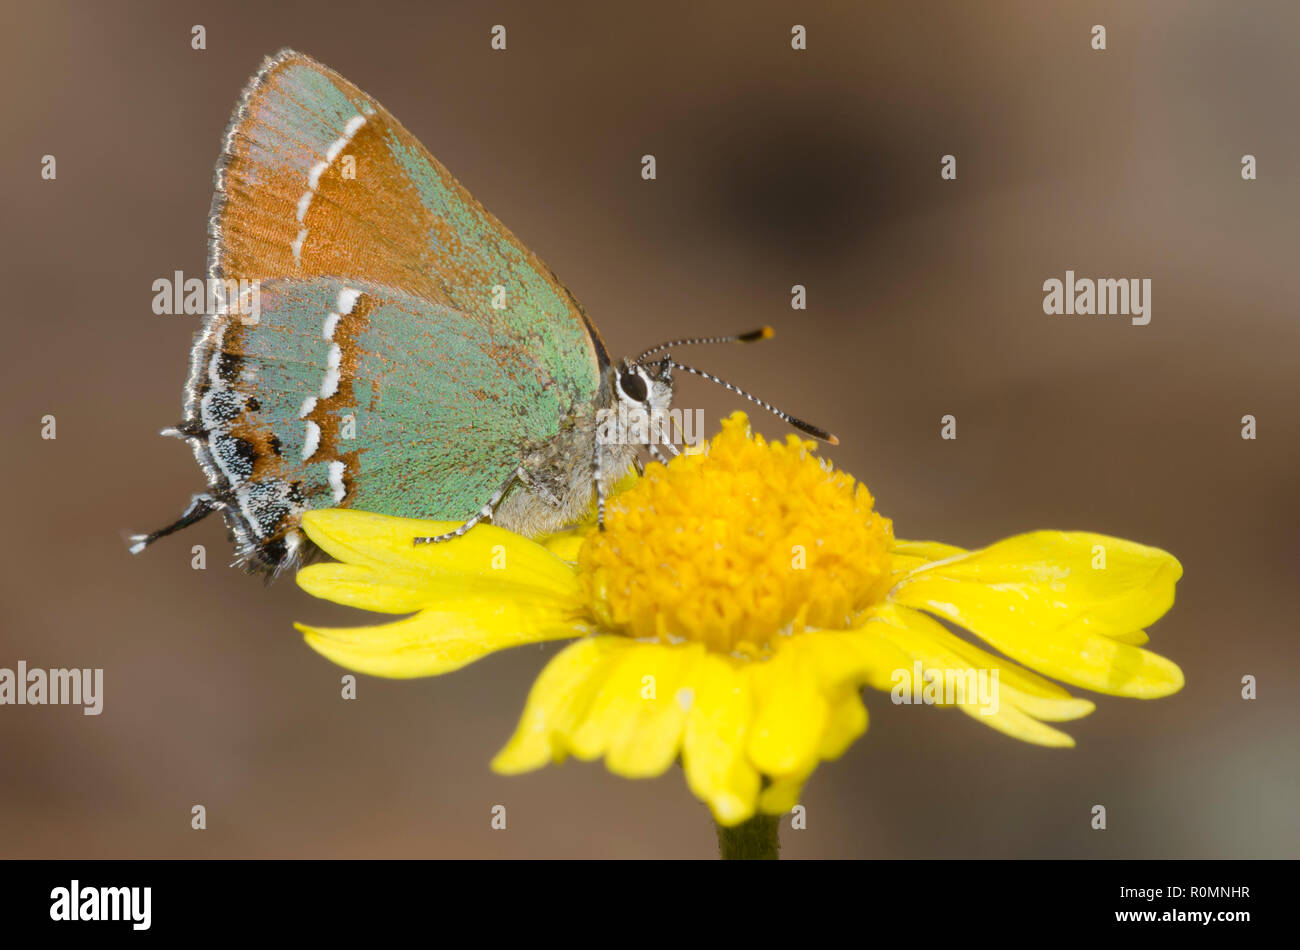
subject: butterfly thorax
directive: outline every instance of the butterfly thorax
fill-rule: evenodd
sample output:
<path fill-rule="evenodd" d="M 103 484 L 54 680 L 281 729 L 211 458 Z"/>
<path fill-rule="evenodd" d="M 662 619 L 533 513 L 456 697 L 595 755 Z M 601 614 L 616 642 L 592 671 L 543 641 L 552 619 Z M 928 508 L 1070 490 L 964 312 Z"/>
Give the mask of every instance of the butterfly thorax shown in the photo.
<path fill-rule="evenodd" d="M 528 536 L 550 533 L 581 520 L 592 512 L 598 489 L 608 495 L 635 463 L 640 449 L 669 440 L 668 417 L 674 391 L 668 362 L 643 367 L 624 360 L 620 366 L 606 366 L 596 401 L 576 407 L 556 438 L 530 446 L 522 466 L 524 475 L 509 489 L 491 518 L 495 524 Z"/>

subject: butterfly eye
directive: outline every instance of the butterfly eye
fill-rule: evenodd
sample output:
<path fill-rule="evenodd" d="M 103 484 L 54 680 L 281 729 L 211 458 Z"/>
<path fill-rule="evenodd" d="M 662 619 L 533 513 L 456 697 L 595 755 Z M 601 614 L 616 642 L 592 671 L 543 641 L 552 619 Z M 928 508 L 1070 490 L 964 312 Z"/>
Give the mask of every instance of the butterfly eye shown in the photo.
<path fill-rule="evenodd" d="M 647 397 L 647 388 L 645 382 L 640 375 L 633 372 L 622 372 L 619 378 L 619 387 L 623 394 L 633 401 L 644 402 Z"/>

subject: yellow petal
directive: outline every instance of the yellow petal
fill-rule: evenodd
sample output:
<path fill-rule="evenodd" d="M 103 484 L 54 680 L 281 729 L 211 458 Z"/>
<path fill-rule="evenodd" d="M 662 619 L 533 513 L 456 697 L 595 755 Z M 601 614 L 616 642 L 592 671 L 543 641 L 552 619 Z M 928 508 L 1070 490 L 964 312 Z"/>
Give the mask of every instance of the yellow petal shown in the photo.
<path fill-rule="evenodd" d="M 878 638 L 864 638 L 853 636 L 851 631 L 810 630 L 782 642 L 783 649 L 802 651 L 805 661 L 812 664 L 817 679 L 828 691 L 837 692 L 847 683 L 855 688 L 866 685 L 876 689 L 889 690 L 893 684 L 892 672 L 911 661 L 907 655 L 892 645 Z"/>
<path fill-rule="evenodd" d="M 348 606 L 383 613 L 412 613 L 429 604 L 435 604 L 461 592 L 463 582 L 459 579 L 407 572 L 394 569 L 381 571 L 358 565 L 331 562 L 309 565 L 299 570 L 295 579 L 300 587 L 313 596 Z"/>
<path fill-rule="evenodd" d="M 296 624 L 310 646 L 333 661 L 349 669 L 373 675 L 400 678 L 434 675 L 451 671 L 498 650 L 528 643 L 582 636 L 588 629 L 567 599 L 521 588 L 504 598 L 499 591 L 461 591 L 443 603 L 427 607 L 413 617 L 387 624 L 350 628 L 326 628 Z"/>
<path fill-rule="evenodd" d="M 1041 531 L 1015 537 L 914 571 L 896 584 L 889 597 L 898 604 L 929 610 L 964 626 L 1011 657 L 1055 678 L 1100 692 L 1152 699 L 1177 691 L 1183 684 L 1182 672 L 1171 661 L 1122 641 L 1160 617 L 1172 604 L 1181 565 L 1167 552 L 1116 538 L 1080 532 Z M 1093 567 L 1104 557 L 1105 568 Z"/>
<path fill-rule="evenodd" d="M 726 826 L 734 826 L 753 816 L 760 788 L 760 775 L 743 753 L 752 713 L 752 698 L 748 678 L 727 658 L 705 653 L 694 670 L 695 689 L 683 736 L 682 761 L 688 785 L 696 796 L 708 803 L 716 820 Z"/>
<path fill-rule="evenodd" d="M 896 644 L 919 664 L 922 677 L 933 671 L 937 676 L 937 705 L 948 705 L 951 698 L 962 712 L 999 731 L 1024 741 L 1047 746 L 1073 746 L 1073 738 L 1039 720 L 1062 721 L 1080 718 L 1094 710 L 1091 702 L 1071 697 L 1065 690 L 1007 661 L 974 647 L 947 631 L 940 623 L 915 610 L 888 604 L 877 611 L 861 630 L 863 636 L 880 636 Z M 906 684 L 913 703 L 922 701 L 924 681 L 917 681 L 914 665 L 899 669 L 898 685 Z M 951 697 L 945 691 L 949 683 L 954 688 Z"/>
<path fill-rule="evenodd" d="M 891 575 L 895 581 L 934 562 L 939 561 L 965 553 L 964 549 L 938 542 L 895 540 L 892 552 Z"/>
<path fill-rule="evenodd" d="M 830 711 L 827 726 L 821 738 L 817 754 L 820 759 L 831 760 L 839 758 L 857 738 L 865 732 L 868 722 L 868 714 L 856 686 L 840 688 L 830 701 Z"/>
<path fill-rule="evenodd" d="M 1105 635 L 1121 643 L 1125 643 L 1134 646 L 1142 646 L 1149 642 L 1149 635 L 1143 630 L 1139 629 L 1122 633 L 1110 633 Z"/>
<path fill-rule="evenodd" d="M 541 543 L 552 553 L 563 560 L 572 563 L 576 563 L 582 545 L 588 532 L 574 529 L 555 534 L 543 539 Z"/>
<path fill-rule="evenodd" d="M 918 558 L 931 562 L 940 561 L 966 553 L 965 549 L 940 542 L 926 541 L 911 541 L 896 539 L 893 550 L 897 554 Z"/>
<path fill-rule="evenodd" d="M 923 623 L 926 633 L 971 669 L 978 670 L 998 671 L 1000 693 L 1017 708 L 1040 720 L 1058 722 L 1079 719 L 1094 711 L 1096 705 L 1087 699 L 1075 697 L 1059 686 L 1003 658 L 983 650 L 954 635 L 933 619 L 909 608 L 897 608 L 912 615 L 914 619 L 911 629 L 915 632 Z"/>
<path fill-rule="evenodd" d="M 604 682 L 604 674 L 611 663 L 620 658 L 629 641 L 617 636 L 594 636 L 582 639 L 564 649 L 549 662 L 533 685 L 514 735 L 492 761 L 492 769 L 505 774 L 516 774 L 538 768 L 552 761 L 561 762 L 567 755 L 567 737 L 583 719 Z"/>
<path fill-rule="evenodd" d="M 761 772 L 773 778 L 809 772 L 816 763 L 818 747 L 830 715 L 829 704 L 813 661 L 800 637 L 791 638 L 791 643 L 766 661 L 750 663 L 747 669 L 755 697 L 755 716 L 747 742 L 747 751 L 750 759 Z"/>
<path fill-rule="evenodd" d="M 908 658 L 906 654 L 877 638 L 854 637 L 850 632 L 813 630 L 780 640 L 776 654 L 741 666 L 735 673 L 748 683 L 753 717 L 743 746 L 751 766 L 769 779 L 758 798 L 758 809 L 766 813 L 785 813 L 796 804 L 803 784 L 821 760 L 838 758 L 867 728 L 867 712 L 860 699 L 859 688 L 865 682 L 888 682 L 889 673 Z"/>
<path fill-rule="evenodd" d="M 790 812 L 797 805 L 803 786 L 811 774 L 811 769 L 805 772 L 772 780 L 762 791 L 759 797 L 758 810 L 765 814 L 774 815 L 782 815 Z"/>
<path fill-rule="evenodd" d="M 414 544 L 415 536 L 434 536 L 459 526 L 454 523 L 397 518 L 346 509 L 330 509 L 305 512 L 302 526 L 313 542 L 338 561 L 376 569 L 387 575 L 394 570 L 404 575 L 447 576 L 458 578 L 476 577 L 494 583 L 536 587 L 577 596 L 578 584 L 572 566 L 534 542 L 515 533 L 483 523 L 461 537 L 435 544 Z"/>
<path fill-rule="evenodd" d="M 704 652 L 702 645 L 665 646 L 628 641 L 617 658 L 606 667 L 602 686 L 586 715 L 567 740 L 573 755 L 588 760 L 605 755 L 608 769 L 628 779 L 660 775 L 676 760 L 688 711 L 693 701 L 691 672 Z"/>

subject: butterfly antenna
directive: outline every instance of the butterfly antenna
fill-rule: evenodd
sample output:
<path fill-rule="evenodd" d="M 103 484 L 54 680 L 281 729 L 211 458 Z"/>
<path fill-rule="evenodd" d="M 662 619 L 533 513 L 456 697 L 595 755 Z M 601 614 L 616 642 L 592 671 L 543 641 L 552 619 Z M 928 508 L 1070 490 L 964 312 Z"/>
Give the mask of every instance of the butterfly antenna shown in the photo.
<path fill-rule="evenodd" d="M 750 343 L 768 339 L 774 336 L 774 330 L 767 325 L 758 329 L 744 333 L 724 336 L 688 338 L 669 341 L 655 346 L 638 355 L 633 362 L 639 364 L 648 357 L 667 349 L 690 345 L 725 343 Z"/>
<path fill-rule="evenodd" d="M 840 444 L 838 438 L 823 428 L 810 424 L 779 409 L 767 402 L 710 373 L 699 370 L 670 359 L 669 364 L 674 368 L 698 376 L 715 383 L 755 404 L 784 421 L 791 426 L 815 438 L 836 445 Z"/>

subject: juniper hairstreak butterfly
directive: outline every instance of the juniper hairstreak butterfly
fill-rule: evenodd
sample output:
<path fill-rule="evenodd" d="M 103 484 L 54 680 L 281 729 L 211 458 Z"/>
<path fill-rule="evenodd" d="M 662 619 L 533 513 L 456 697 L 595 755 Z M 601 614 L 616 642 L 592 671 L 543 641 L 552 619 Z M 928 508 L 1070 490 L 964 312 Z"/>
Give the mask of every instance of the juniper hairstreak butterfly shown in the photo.
<path fill-rule="evenodd" d="M 256 319 L 236 306 L 209 313 L 192 349 L 182 423 L 163 432 L 187 440 L 210 483 L 174 525 L 132 539 L 133 552 L 220 509 L 245 567 L 279 571 L 301 558 L 308 543 L 299 526 L 304 510 L 335 506 L 460 523 L 452 532 L 419 542 L 451 541 L 484 519 L 531 537 L 569 525 L 596 509 L 603 523 L 605 493 L 639 461 L 639 447 L 662 459 L 657 443 L 676 451 L 655 426 L 672 403 L 674 370 L 722 384 L 810 435 L 835 442 L 834 437 L 668 355 L 671 348 L 706 342 L 749 342 L 771 335 L 766 329 L 736 336 L 675 340 L 614 364 L 584 310 L 548 268 L 475 200 L 386 109 L 341 76 L 302 54 L 287 50 L 267 59 L 245 89 L 223 138 L 208 229 L 208 283 L 258 287 Z M 650 428 L 617 421 L 602 431 L 602 419 L 650 418 Z"/>

